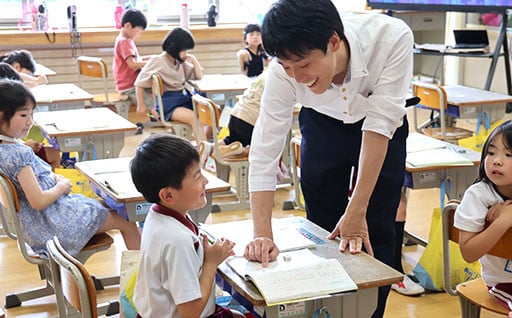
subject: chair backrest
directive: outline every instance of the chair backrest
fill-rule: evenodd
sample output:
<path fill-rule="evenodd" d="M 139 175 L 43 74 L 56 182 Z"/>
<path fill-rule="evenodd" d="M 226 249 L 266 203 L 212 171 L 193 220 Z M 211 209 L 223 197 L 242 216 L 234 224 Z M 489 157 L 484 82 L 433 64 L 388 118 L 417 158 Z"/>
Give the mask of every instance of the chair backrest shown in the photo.
<path fill-rule="evenodd" d="M 15 187 L 11 180 L 7 176 L 0 172 L 0 202 L 2 206 L 0 219 L 1 219 L 3 228 L 8 237 L 17 240 L 18 248 L 22 254 L 25 260 L 32 264 L 41 265 L 46 263 L 46 260 L 39 257 L 35 257 L 33 253 L 29 249 L 28 245 L 25 241 L 20 221 L 19 222 L 18 214 L 20 210 L 20 205 Z"/>
<path fill-rule="evenodd" d="M 428 83 L 420 82 L 413 82 L 413 95 L 421 99 L 421 104 L 430 108 L 437 109 L 446 109 L 447 105 L 447 96 L 445 91 L 440 85 Z"/>
<path fill-rule="evenodd" d="M 95 287 L 92 279 L 86 268 L 80 262 L 65 251 L 62 247 L 56 236 L 53 240 L 49 240 L 46 244 L 50 258 L 50 266 L 52 273 L 55 290 L 58 302 L 62 303 L 57 305 L 66 307 L 65 301 L 72 305 L 81 315 L 84 318 L 98 317 L 97 308 L 97 303 Z"/>
<path fill-rule="evenodd" d="M 77 59 L 78 72 L 79 76 L 79 85 L 83 88 L 82 76 L 92 77 L 97 78 L 101 78 L 103 82 L 104 93 L 105 95 L 105 100 L 110 103 L 109 97 L 107 81 L 108 75 L 108 67 L 105 61 L 101 58 L 97 57 L 83 56 L 79 56 Z"/>
<path fill-rule="evenodd" d="M 200 131 L 204 126 L 212 128 L 212 137 L 215 142 L 217 142 L 217 135 L 219 127 L 219 123 L 221 111 L 219 106 L 210 99 L 197 94 L 192 96 L 192 100 L 194 112 L 196 119 L 197 131 Z M 201 136 L 196 136 L 196 140 L 198 144 L 203 140 L 200 140 Z"/>
<path fill-rule="evenodd" d="M 454 218 L 455 212 L 460 202 L 456 200 L 451 200 L 444 208 L 442 212 L 443 246 L 442 245 L 443 253 L 444 279 L 444 285 L 447 292 L 452 295 L 457 295 L 456 291 L 451 288 L 450 265 L 449 241 L 459 243 L 459 230 L 454 225 Z M 512 259 L 512 250 L 510 247 L 512 243 L 512 227 L 504 234 L 487 254 L 496 256 L 508 259 Z"/>
<path fill-rule="evenodd" d="M 159 73 L 155 73 L 151 75 L 152 79 L 152 87 L 151 85 L 153 100 L 155 105 L 158 105 L 160 119 L 163 121 L 165 120 L 165 114 L 163 105 L 162 96 L 164 94 L 164 90 L 163 81 Z"/>

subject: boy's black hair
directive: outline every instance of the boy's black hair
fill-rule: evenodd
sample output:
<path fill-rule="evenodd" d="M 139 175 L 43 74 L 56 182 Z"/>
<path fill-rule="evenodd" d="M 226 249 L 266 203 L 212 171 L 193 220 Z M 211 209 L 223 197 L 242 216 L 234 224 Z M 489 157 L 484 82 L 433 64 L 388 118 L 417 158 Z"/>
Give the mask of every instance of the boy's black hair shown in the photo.
<path fill-rule="evenodd" d="M 5 79 L 0 79 L 0 111 L 3 116 L 2 116 L 0 124 L 9 123 L 12 118 L 18 109 L 22 108 L 28 104 L 35 108 L 36 102 L 34 97 L 28 88 L 19 81 L 15 80 Z"/>
<path fill-rule="evenodd" d="M 160 203 L 159 192 L 162 188 L 171 187 L 179 190 L 182 186 L 182 182 L 192 164 L 200 161 L 198 151 L 191 145 L 189 141 L 177 136 L 168 134 L 153 134 L 147 138 L 137 147 L 135 155 L 130 163 L 130 169 L 133 183 L 137 189 L 149 203 Z"/>
<path fill-rule="evenodd" d="M 36 69 L 36 64 L 30 52 L 26 50 L 17 50 L 6 53 L 5 55 L 4 55 L 0 57 L 0 62 L 4 62 L 9 64 L 12 65 L 16 62 L 20 64 L 21 67 L 26 69 L 30 71 L 32 73 L 34 73 Z"/>
<path fill-rule="evenodd" d="M 474 182 L 478 182 L 482 181 L 486 183 L 492 183 L 486 174 L 485 169 L 485 159 L 489 150 L 490 143 L 494 140 L 496 136 L 501 134 L 503 137 L 503 144 L 507 149 L 512 150 L 512 120 L 509 120 L 502 123 L 493 130 L 486 140 L 484 144 L 482 149 L 481 156 L 478 173 L 478 176 Z"/>
<path fill-rule="evenodd" d="M 193 49 L 195 45 L 195 41 L 192 35 L 188 30 L 178 27 L 177 27 L 170 31 L 167 35 L 162 44 L 162 50 L 166 52 L 179 62 L 182 63 L 184 62 L 179 55 L 181 51 L 189 50 Z"/>
<path fill-rule="evenodd" d="M 22 81 L 21 77 L 15 69 L 9 64 L 4 62 L 0 62 L 0 79 L 9 79 L 13 80 Z"/>
<path fill-rule="evenodd" d="M 134 29 L 136 27 L 141 27 L 146 30 L 147 24 L 147 20 L 144 14 L 139 10 L 134 8 L 130 8 L 125 11 L 122 17 L 121 23 L 123 27 L 128 21 Z"/>
<path fill-rule="evenodd" d="M 342 41 L 344 38 L 344 28 L 341 19 L 337 10 L 333 3 L 329 0 L 279 0 L 271 6 L 269 10 L 266 14 L 262 26 L 262 40 L 265 51 L 270 55 L 275 57 L 288 59 L 293 55 L 302 58 L 310 51 L 314 49 L 320 49 L 325 53 L 327 49 L 327 45 L 329 40 L 335 31 Z"/>

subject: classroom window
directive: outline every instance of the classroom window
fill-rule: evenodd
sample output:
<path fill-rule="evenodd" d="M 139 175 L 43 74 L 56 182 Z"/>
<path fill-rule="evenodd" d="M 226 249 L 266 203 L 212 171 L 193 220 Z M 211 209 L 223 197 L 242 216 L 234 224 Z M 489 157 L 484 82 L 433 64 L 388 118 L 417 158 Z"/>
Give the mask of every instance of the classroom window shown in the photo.
<path fill-rule="evenodd" d="M 97 27 L 112 27 L 114 23 L 114 10 L 117 4 L 125 5 L 129 4 L 143 11 L 146 15 L 150 24 L 160 23 L 179 24 L 182 3 L 188 3 L 190 24 L 201 23 L 206 23 L 206 13 L 212 3 L 217 6 L 218 18 L 218 23 L 261 23 L 264 15 L 269 7 L 276 0 L 260 0 L 256 1 L 238 0 L 90 0 L 86 1 L 70 0 L 0 0 L 0 28 L 14 28 L 18 26 L 27 29 L 31 28 L 34 14 L 40 4 L 44 3 L 48 11 L 49 28 L 68 28 L 67 13 L 67 6 L 74 4 L 77 8 L 77 22 L 78 28 Z M 332 0 L 339 10 L 363 10 L 367 1 L 357 0 L 347 1 L 343 0 Z"/>

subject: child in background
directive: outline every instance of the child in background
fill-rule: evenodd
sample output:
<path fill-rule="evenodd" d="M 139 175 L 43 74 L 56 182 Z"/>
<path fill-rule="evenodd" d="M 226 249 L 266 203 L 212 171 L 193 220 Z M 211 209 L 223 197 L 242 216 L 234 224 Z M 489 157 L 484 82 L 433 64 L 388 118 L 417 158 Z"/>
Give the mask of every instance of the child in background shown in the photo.
<path fill-rule="evenodd" d="M 46 145 L 33 139 L 25 140 L 24 144 L 32 148 L 35 153 L 45 161 L 51 165 L 53 169 L 60 167 L 60 153 L 54 148 L 50 145 Z M 16 80 L 22 82 L 21 76 L 18 73 L 11 65 L 4 62 L 0 62 L 0 79 L 5 79 Z"/>
<path fill-rule="evenodd" d="M 134 83 L 141 69 L 146 63 L 149 57 L 141 57 L 134 42 L 147 27 L 147 20 L 143 13 L 137 9 L 127 9 L 122 16 L 122 28 L 115 41 L 113 65 L 113 73 L 116 84 L 116 90 L 122 95 L 126 96 L 127 100 L 132 104 L 136 104 L 137 102 Z M 144 92 L 143 102 L 149 110 L 153 110 L 153 102 L 150 88 Z"/>
<path fill-rule="evenodd" d="M 7 53 L 0 57 L 0 62 L 4 62 L 11 65 L 19 74 L 24 84 L 29 87 L 34 87 L 42 84 L 46 84 L 48 81 L 46 75 L 38 75 L 34 76 L 36 69 L 36 64 L 30 52 L 26 50 L 16 50 Z"/>
<path fill-rule="evenodd" d="M 248 24 L 243 31 L 243 39 L 246 46 L 245 48 L 237 52 L 237 57 L 240 63 L 241 70 L 243 74 L 249 77 L 255 77 L 262 73 L 264 65 L 268 65 L 269 57 L 265 52 L 262 45 L 261 30 L 259 25 L 255 24 Z"/>
<path fill-rule="evenodd" d="M 500 125 L 490 134 L 483 147 L 477 180 L 465 192 L 460 204 L 455 212 L 454 224 L 456 228 L 460 229 L 459 243 L 462 256 L 468 262 L 473 262 L 479 259 L 481 264 L 482 277 L 492 295 L 509 310 L 512 311 L 512 278 L 511 261 L 503 258 L 486 254 L 512 225 L 512 121 L 508 120 Z"/>
<path fill-rule="evenodd" d="M 198 228 L 188 215 L 188 211 L 203 207 L 206 203 L 205 187 L 208 181 L 202 174 L 199 164 L 199 155 L 193 146 L 187 141 L 177 136 L 165 134 L 153 134 L 138 146 L 135 155 L 130 164 L 132 179 L 138 191 L 142 193 L 145 199 L 153 204 L 145 220 L 141 246 L 141 257 L 133 300 L 140 315 L 145 318 L 162 317 L 245 317 L 239 313 L 219 306 L 215 304 L 215 275 L 218 265 L 229 256 L 234 255 L 233 249 L 234 243 L 226 239 L 220 239 L 210 244 L 205 235 L 199 235 Z"/>
<path fill-rule="evenodd" d="M 265 81 L 265 71 L 254 80 L 250 87 L 245 90 L 231 111 L 228 125 L 229 131 L 229 135 L 219 142 L 219 150 L 222 157 L 226 157 L 244 154 L 248 154 L 249 148 L 247 147 L 251 144 L 252 133 L 255 123 L 259 115 L 260 110 L 261 96 L 263 92 Z M 200 155 L 202 167 L 206 164 L 208 157 L 211 153 L 213 146 L 207 142 L 202 142 L 198 148 Z"/>
<path fill-rule="evenodd" d="M 18 81 L 6 80 L 0 80 L 0 171 L 8 177 L 15 185 L 21 206 L 19 216 L 25 238 L 35 253 L 47 257 L 46 242 L 57 235 L 66 251 L 75 256 L 84 247 L 93 235 L 114 229 L 120 230 L 128 249 L 138 249 L 140 245 L 140 235 L 135 224 L 129 222 L 113 211 L 109 211 L 96 200 L 88 198 L 80 194 L 69 194 L 72 186 L 70 181 L 59 175 L 53 173 L 50 166 L 34 154 L 31 148 L 19 142 L 20 138 L 26 137 L 33 123 L 32 118 L 35 106 L 35 99 L 26 86 Z"/>
<path fill-rule="evenodd" d="M 140 114 L 146 114 L 146 107 L 144 103 L 144 90 L 152 87 L 152 80 L 151 76 L 155 73 L 159 73 L 162 79 L 164 88 L 164 93 L 162 97 L 165 117 L 165 121 L 177 121 L 191 125 L 195 136 L 197 136 L 194 111 L 192 107 L 191 92 L 186 89 L 185 85 L 188 80 L 200 80 L 203 76 L 203 71 L 201 66 L 195 56 L 187 53 L 187 51 L 193 49 L 195 44 L 192 34 L 188 30 L 177 27 L 168 33 L 162 44 L 162 53 L 152 58 L 141 70 L 135 82 L 137 101 L 137 112 Z M 162 107 L 162 105 L 156 105 L 156 107 Z M 204 131 L 199 133 L 204 135 Z"/>

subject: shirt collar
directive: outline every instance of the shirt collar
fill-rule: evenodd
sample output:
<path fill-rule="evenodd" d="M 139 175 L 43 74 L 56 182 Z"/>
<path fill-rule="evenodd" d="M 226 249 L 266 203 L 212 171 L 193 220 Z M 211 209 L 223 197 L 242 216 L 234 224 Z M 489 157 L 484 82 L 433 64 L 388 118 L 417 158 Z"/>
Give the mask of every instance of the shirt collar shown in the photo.
<path fill-rule="evenodd" d="M 352 30 L 345 28 L 344 33 L 348 43 L 350 51 L 350 56 L 347 74 L 347 78 L 351 78 L 364 77 L 368 75 L 367 63 L 364 58 L 363 51 L 361 44 L 358 37 Z"/>
<path fill-rule="evenodd" d="M 185 216 L 174 210 L 159 204 L 153 204 L 151 209 L 157 213 L 172 217 L 192 231 L 195 235 L 198 235 L 199 233 L 197 225 L 187 216 Z"/>

